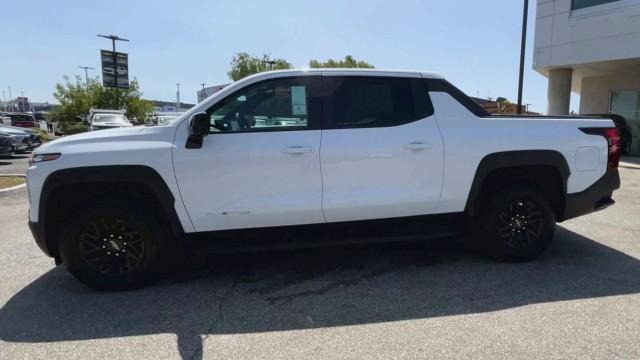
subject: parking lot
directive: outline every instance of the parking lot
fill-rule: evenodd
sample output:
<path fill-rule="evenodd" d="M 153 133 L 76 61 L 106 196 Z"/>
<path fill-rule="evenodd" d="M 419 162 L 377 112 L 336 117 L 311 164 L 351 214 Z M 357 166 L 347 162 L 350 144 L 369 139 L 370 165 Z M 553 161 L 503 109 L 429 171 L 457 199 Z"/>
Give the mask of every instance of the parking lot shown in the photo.
<path fill-rule="evenodd" d="M 17 154 L 10 156 L 0 156 L 0 175 L 13 174 L 25 174 L 28 166 L 28 161 L 30 154 Z"/>
<path fill-rule="evenodd" d="M 382 359 L 397 358 L 581 358 L 632 359 L 640 356 L 640 166 L 625 162 L 621 168 L 622 189 L 615 193 L 616 206 L 559 225 L 552 247 L 538 261 L 522 264 L 493 263 L 468 252 L 458 239 L 425 243 L 376 245 L 211 257 L 206 269 L 173 275 L 148 288 L 132 292 L 102 293 L 85 288 L 38 250 L 26 225 L 26 190 L 0 197 L 0 342 L 1 359 L 114 359 L 278 358 L 283 359 L 320 358 Z"/>

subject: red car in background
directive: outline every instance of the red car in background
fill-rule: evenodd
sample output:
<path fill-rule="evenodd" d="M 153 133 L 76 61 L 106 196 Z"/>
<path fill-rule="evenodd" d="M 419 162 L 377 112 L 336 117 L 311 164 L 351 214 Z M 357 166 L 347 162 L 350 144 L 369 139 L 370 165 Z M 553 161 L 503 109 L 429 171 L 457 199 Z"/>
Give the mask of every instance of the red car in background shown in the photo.
<path fill-rule="evenodd" d="M 29 128 L 37 127 L 38 125 L 36 120 L 34 116 L 30 114 L 10 114 L 9 116 L 11 119 L 11 125 L 14 126 L 20 127 Z"/>

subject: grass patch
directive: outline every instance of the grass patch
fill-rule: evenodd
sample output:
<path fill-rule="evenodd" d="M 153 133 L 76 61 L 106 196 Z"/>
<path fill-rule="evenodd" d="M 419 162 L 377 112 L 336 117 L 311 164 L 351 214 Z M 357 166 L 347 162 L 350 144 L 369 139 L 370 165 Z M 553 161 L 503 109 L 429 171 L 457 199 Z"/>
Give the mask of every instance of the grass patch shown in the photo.
<path fill-rule="evenodd" d="M 0 189 L 10 188 L 11 187 L 19 185 L 25 183 L 25 178 L 22 177 L 0 176 Z"/>

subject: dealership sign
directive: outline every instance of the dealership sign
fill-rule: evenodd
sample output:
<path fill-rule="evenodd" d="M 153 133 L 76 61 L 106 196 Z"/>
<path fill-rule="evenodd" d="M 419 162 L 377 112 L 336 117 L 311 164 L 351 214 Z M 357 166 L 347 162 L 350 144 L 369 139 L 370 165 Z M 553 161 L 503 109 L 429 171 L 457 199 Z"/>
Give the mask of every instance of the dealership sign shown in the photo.
<path fill-rule="evenodd" d="M 128 54 L 124 53 L 116 52 L 105 50 L 101 50 L 102 76 L 103 82 L 103 86 L 108 87 L 128 89 L 129 88 L 128 65 Z"/>

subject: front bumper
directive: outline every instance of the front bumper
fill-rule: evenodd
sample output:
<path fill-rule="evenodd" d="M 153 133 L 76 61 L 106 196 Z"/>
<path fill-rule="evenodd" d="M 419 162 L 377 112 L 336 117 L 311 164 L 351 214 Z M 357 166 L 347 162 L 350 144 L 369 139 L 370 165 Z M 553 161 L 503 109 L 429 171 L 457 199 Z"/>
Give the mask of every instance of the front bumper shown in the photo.
<path fill-rule="evenodd" d="M 53 257 L 52 253 L 47 244 L 45 237 L 45 233 L 44 224 L 41 222 L 37 222 L 29 221 L 28 224 L 30 230 L 34 238 L 36 243 L 41 250 L 47 255 Z"/>
<path fill-rule="evenodd" d="M 0 155 L 11 155 L 14 153 L 14 149 L 13 146 L 0 146 Z"/>
<path fill-rule="evenodd" d="M 612 198 L 612 192 L 620 187 L 620 178 L 617 168 L 609 168 L 605 174 L 597 181 L 588 188 L 581 192 L 567 195 L 564 214 L 562 221 L 570 219 L 596 211 L 601 210 L 611 205 L 616 202 Z"/>

